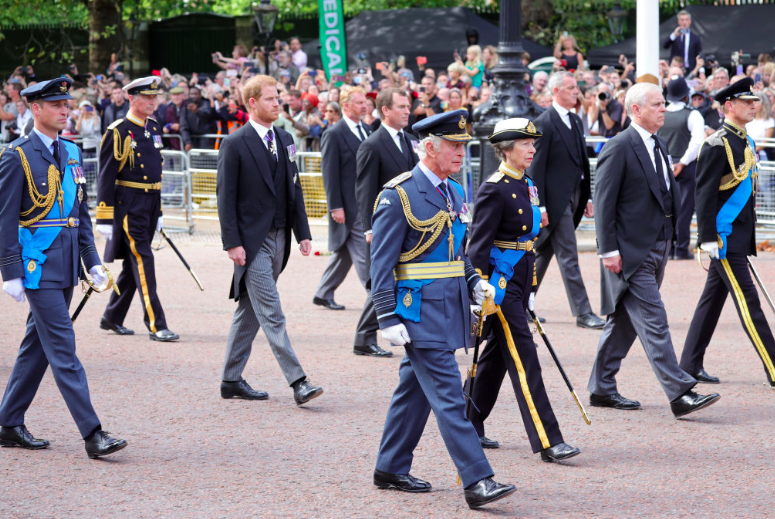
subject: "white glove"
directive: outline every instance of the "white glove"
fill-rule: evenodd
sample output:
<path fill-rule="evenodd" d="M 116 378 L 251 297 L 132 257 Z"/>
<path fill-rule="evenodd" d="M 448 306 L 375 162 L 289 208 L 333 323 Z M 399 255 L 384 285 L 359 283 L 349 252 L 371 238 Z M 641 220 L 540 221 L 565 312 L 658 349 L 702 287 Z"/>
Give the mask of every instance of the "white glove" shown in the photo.
<path fill-rule="evenodd" d="M 486 322 L 487 315 L 480 317 L 480 314 L 482 309 L 481 305 L 470 305 L 470 309 L 473 320 L 477 322 L 481 319 Z"/>
<path fill-rule="evenodd" d="M 100 224 L 96 226 L 97 231 L 103 238 L 107 240 L 111 240 L 113 235 L 113 226 L 106 224 Z"/>
<path fill-rule="evenodd" d="M 156 230 L 158 233 L 164 227 L 163 220 L 163 216 L 160 216 L 157 221 Z"/>
<path fill-rule="evenodd" d="M 706 243 L 701 243 L 700 248 L 704 251 L 706 251 L 711 259 L 719 259 L 719 249 L 718 242 L 704 242 Z"/>
<path fill-rule="evenodd" d="M 398 346 L 402 346 L 411 342 L 408 331 L 403 323 L 401 323 L 381 330 L 382 337 L 390 342 L 390 343 Z"/>
<path fill-rule="evenodd" d="M 535 297 L 535 293 L 531 292 L 529 296 L 528 303 L 528 310 L 533 311 L 534 311 Z"/>
<path fill-rule="evenodd" d="M 482 304 L 482 303 L 486 297 L 494 298 L 495 294 L 495 288 L 486 281 L 481 280 L 474 286 L 474 299 L 477 304 Z"/>
<path fill-rule="evenodd" d="M 16 278 L 3 283 L 3 291 L 13 298 L 17 302 L 25 302 L 25 291 L 23 283 L 22 278 Z"/>
<path fill-rule="evenodd" d="M 102 265 L 98 265 L 93 267 L 89 270 L 89 274 L 91 275 L 93 283 L 97 286 L 102 286 L 106 284 L 108 280 L 107 273 Z"/>

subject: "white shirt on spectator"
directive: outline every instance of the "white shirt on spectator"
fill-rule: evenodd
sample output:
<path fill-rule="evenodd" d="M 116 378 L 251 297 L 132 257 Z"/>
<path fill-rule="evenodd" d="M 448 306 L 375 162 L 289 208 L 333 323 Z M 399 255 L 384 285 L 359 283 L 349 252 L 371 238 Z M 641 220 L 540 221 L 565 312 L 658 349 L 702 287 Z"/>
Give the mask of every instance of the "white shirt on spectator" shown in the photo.
<path fill-rule="evenodd" d="M 691 33 L 688 29 L 687 32 L 684 36 L 684 46 L 683 53 L 684 63 L 684 67 L 688 67 L 689 61 L 689 51 L 690 35 Z M 675 41 L 676 37 L 675 33 L 671 33 L 670 37 L 671 41 Z"/>
<path fill-rule="evenodd" d="M 762 139 L 766 138 L 766 131 L 771 128 L 775 128 L 775 121 L 772 117 L 768 119 L 754 119 L 750 122 L 746 124 L 745 129 L 749 136 L 753 139 L 755 143 L 761 143 Z"/>
<path fill-rule="evenodd" d="M 687 121 L 687 126 L 691 134 L 691 138 L 688 147 L 684 154 L 680 159 L 680 163 L 685 166 L 697 159 L 700 147 L 705 139 L 704 122 L 702 114 L 697 110 L 692 110 Z M 672 102 L 665 108 L 669 112 L 674 112 L 679 111 L 685 107 L 685 103 L 681 102 Z"/>
<path fill-rule="evenodd" d="M 292 54 L 292 61 L 295 66 L 301 71 L 307 67 L 308 58 L 305 52 L 301 48 Z"/>
<path fill-rule="evenodd" d="M 25 134 L 24 130 L 28 123 L 32 118 L 32 113 L 29 108 L 22 114 L 18 114 L 16 118 L 16 127 L 20 137 L 23 137 Z"/>
<path fill-rule="evenodd" d="M 79 135 L 83 138 L 83 150 L 90 150 L 95 149 L 99 146 L 101 135 L 101 124 L 100 117 L 96 114 L 89 118 L 84 117 L 81 121 L 81 130 Z"/>

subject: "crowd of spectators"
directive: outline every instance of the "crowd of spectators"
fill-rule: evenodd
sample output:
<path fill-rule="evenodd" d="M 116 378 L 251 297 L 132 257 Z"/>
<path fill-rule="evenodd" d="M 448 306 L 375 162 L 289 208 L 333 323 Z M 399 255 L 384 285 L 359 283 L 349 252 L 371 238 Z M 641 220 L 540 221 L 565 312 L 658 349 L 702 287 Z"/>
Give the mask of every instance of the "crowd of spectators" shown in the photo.
<path fill-rule="evenodd" d="M 282 103 L 281 115 L 276 124 L 293 134 L 299 151 L 318 151 L 323 132 L 341 118 L 338 84 L 360 85 L 367 93 L 369 110 L 363 121 L 376 129 L 381 123 L 375 104 L 377 92 L 395 86 L 409 92 L 412 105 L 409 126 L 433 114 L 462 108 L 472 112 L 490 97 L 494 66 L 498 63 L 497 48 L 470 44 L 461 55 L 458 51 L 450 52 L 450 63 L 445 69 L 435 70 L 426 66 L 427 59 L 415 55 L 420 77 L 406 65 L 406 58 L 402 56 L 393 61 L 359 65 L 340 77 L 328 78 L 323 70 L 312 69 L 298 39 L 293 37 L 288 44 L 278 40 L 269 51 L 236 45 L 229 58 L 216 51 L 210 57 L 221 70 L 210 77 L 172 73 L 166 68 L 153 72 L 160 76 L 163 95 L 159 96 L 155 117 L 164 129 L 166 147 L 173 149 L 218 148 L 218 139 L 213 135 L 226 135 L 247 122 L 248 116 L 241 89 L 249 77 L 266 72 L 278 80 Z M 757 64 L 731 71 L 722 66 L 714 56 L 702 54 L 698 35 L 690 31 L 691 19 L 687 13 L 680 13 L 678 26 L 665 46 L 672 46 L 670 62 L 660 61 L 660 80 L 664 86 L 674 77 L 683 76 L 691 88 L 691 105 L 702 113 L 708 135 L 720 126 L 724 116 L 712 96 L 719 90 L 745 76 L 750 76 L 761 99 L 755 120 L 748 125 L 753 139 L 771 138 L 775 129 L 772 108 L 775 103 L 775 63 L 769 54 L 760 55 Z M 610 137 L 628 127 L 629 120 L 622 104 L 627 89 L 635 83 L 635 68 L 631 60 L 622 55 L 617 67 L 605 66 L 594 71 L 588 67 L 573 35 L 564 31 L 558 39 L 554 52 L 555 61 L 551 71 L 564 70 L 573 73 L 580 90 L 575 110 L 582 120 L 586 135 Z M 74 81 L 70 120 L 64 134 L 82 139 L 85 152 L 93 153 L 103 132 L 116 120 L 126 115 L 129 103 L 122 88 L 129 80 L 115 54 L 106 72 L 81 74 L 73 64 L 66 72 Z M 0 98 L 1 140 L 8 141 L 28 133 L 31 128 L 31 115 L 19 93 L 36 79 L 32 67 L 19 67 L 5 82 Z M 543 109 L 552 104 L 552 95 L 548 88 L 549 72 L 528 70 L 525 81 L 530 98 Z M 692 68 L 686 66 L 686 54 L 690 49 L 699 53 L 690 60 Z M 758 151 L 771 159 L 774 148 L 761 147 Z M 526 52 L 522 62 L 529 65 L 531 58 Z"/>

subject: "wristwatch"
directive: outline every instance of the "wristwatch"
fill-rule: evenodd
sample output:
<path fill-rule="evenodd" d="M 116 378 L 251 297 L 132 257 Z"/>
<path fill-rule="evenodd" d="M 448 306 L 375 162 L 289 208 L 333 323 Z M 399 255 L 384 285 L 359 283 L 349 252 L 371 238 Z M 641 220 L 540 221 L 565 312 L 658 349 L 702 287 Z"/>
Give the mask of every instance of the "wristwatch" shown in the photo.
<path fill-rule="evenodd" d="M 430 105 L 428 104 L 421 104 L 421 107 L 426 109 L 430 107 Z"/>

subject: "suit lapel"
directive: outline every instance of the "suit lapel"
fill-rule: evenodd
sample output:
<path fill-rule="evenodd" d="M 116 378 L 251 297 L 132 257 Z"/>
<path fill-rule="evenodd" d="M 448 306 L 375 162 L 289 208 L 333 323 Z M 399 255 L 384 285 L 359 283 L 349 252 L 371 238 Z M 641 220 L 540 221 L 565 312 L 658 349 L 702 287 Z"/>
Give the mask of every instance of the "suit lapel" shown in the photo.
<path fill-rule="evenodd" d="M 383 124 L 377 131 L 382 142 L 383 147 L 387 150 L 389 155 L 395 162 L 399 170 L 404 170 L 405 166 L 404 165 L 405 159 L 391 137 L 390 134 Z"/>
<path fill-rule="evenodd" d="M 350 128 L 345 120 L 341 130 L 343 133 L 344 139 L 347 144 L 350 148 L 354 155 L 357 155 L 357 151 L 359 147 L 361 142 L 355 135 Z"/>
<path fill-rule="evenodd" d="M 276 128 L 273 128 L 278 146 L 278 162 L 283 161 L 285 166 L 287 183 L 286 184 L 288 194 L 288 198 L 292 201 L 295 199 L 294 174 L 287 147 L 295 143 L 292 142 L 288 143 L 283 138 Z"/>
<path fill-rule="evenodd" d="M 573 141 L 574 131 L 566 126 L 557 110 L 553 106 L 550 109 L 550 118 L 568 151 L 573 160 L 576 164 L 580 164 L 580 159 L 578 156 L 578 147 Z"/>
<path fill-rule="evenodd" d="M 650 189 L 657 200 L 660 206 L 664 209 L 662 197 L 656 174 L 656 172 L 642 138 L 635 128 L 631 126 L 628 130 L 631 142 L 636 155 L 640 163 Z"/>
<path fill-rule="evenodd" d="M 50 148 L 45 145 L 34 130 L 29 134 L 29 138 L 33 144 L 33 148 L 37 151 L 41 152 L 41 156 L 47 160 L 51 164 L 58 168 L 57 169 L 61 171 L 61 168 L 59 164 L 57 164 L 51 152 Z M 60 145 L 60 160 L 62 155 L 62 150 Z"/>
<path fill-rule="evenodd" d="M 272 193 L 277 196 L 274 186 L 274 182 L 271 175 L 271 168 L 265 155 L 256 146 L 264 146 L 260 139 L 258 134 L 251 124 L 244 125 L 243 137 L 246 145 L 262 177 Z"/>

